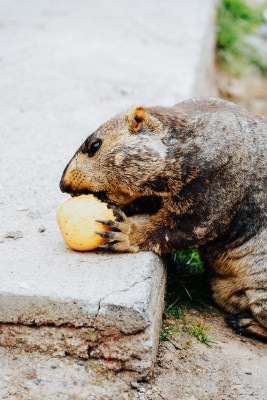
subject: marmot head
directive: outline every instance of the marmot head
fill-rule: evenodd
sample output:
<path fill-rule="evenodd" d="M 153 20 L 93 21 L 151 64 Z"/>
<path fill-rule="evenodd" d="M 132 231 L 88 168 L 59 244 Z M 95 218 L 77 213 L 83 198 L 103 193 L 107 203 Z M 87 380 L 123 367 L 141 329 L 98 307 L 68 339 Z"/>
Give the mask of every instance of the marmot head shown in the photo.
<path fill-rule="evenodd" d="M 66 167 L 61 178 L 60 188 L 63 192 L 67 192 L 74 196 L 91 193 L 103 200 L 116 205 L 126 204 L 139 197 L 153 195 L 170 196 L 169 182 L 175 175 L 179 182 L 180 172 L 178 163 L 174 153 L 174 147 L 170 141 L 170 125 L 160 118 L 160 108 L 154 108 L 146 109 L 142 107 L 132 107 L 128 112 L 117 115 L 101 126 L 85 140 Z M 174 167 L 175 163 L 175 174 L 170 165 Z"/>

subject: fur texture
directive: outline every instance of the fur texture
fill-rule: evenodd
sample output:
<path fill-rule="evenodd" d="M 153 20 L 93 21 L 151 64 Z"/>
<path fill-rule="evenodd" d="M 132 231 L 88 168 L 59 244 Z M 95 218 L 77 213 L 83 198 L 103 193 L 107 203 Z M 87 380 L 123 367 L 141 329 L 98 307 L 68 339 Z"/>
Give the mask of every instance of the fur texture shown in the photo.
<path fill-rule="evenodd" d="M 217 98 L 201 98 L 189 100 L 172 107 L 133 107 L 128 112 L 117 115 L 102 126 L 83 143 L 65 169 L 60 184 L 61 190 L 77 195 L 90 192 L 113 206 L 120 207 L 117 211 L 117 222 L 101 221 L 114 229 L 103 234 L 115 250 L 132 252 L 151 250 L 159 254 L 189 248 L 198 248 L 208 269 L 214 300 L 231 314 L 227 322 L 240 332 L 267 339 L 267 273 L 266 192 L 267 183 L 266 170 L 266 155 L 267 119 L 250 113 L 234 104 Z M 120 209 L 122 205 L 155 195 L 160 201 L 161 206 L 155 214 L 139 225 L 134 224 Z"/>

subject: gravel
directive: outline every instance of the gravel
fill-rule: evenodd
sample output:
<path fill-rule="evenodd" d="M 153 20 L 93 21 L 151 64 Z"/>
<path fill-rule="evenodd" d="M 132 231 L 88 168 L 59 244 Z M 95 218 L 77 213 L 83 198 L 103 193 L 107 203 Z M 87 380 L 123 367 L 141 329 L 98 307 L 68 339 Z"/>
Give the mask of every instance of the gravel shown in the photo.
<path fill-rule="evenodd" d="M 134 389 L 139 389 L 140 388 L 140 384 L 137 382 L 131 381 L 133 382 L 130 382 L 131 387 Z"/>
<path fill-rule="evenodd" d="M 38 232 L 41 233 L 45 232 L 46 228 L 44 225 L 42 225 L 38 228 Z"/>
<path fill-rule="evenodd" d="M 17 231 L 10 231 L 5 234 L 5 238 L 10 238 L 16 240 L 22 238 L 23 238 L 23 234 L 21 230 L 20 232 L 19 230 Z"/>

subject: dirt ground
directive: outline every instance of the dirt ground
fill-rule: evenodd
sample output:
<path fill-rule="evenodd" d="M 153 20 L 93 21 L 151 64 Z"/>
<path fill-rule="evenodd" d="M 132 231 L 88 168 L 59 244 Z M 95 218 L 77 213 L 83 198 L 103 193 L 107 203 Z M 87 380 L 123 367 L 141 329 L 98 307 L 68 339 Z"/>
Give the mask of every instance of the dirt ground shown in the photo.
<path fill-rule="evenodd" d="M 226 327 L 222 317 L 207 317 L 191 315 L 186 317 L 192 319 L 196 324 L 196 320 L 209 328 L 207 335 L 216 343 L 208 345 L 200 342 L 195 338 L 191 338 L 188 345 L 177 335 L 169 336 L 165 342 L 161 342 L 155 373 L 155 377 L 152 382 L 159 390 L 158 394 L 150 398 L 154 400 L 162 399 L 185 400 L 201 400 L 254 399 L 261 400 L 266 399 L 267 387 L 266 371 L 267 361 L 267 345 L 257 341 L 239 336 Z"/>
<path fill-rule="evenodd" d="M 196 324 L 204 324 L 208 329 L 207 334 L 210 339 L 215 342 L 208 345 L 199 341 L 194 337 L 173 333 L 160 343 L 155 369 L 154 377 L 148 382 L 134 382 L 130 373 L 120 373 L 116 375 L 112 372 L 103 371 L 98 364 L 69 357 L 62 358 L 48 356 L 44 354 L 20 352 L 15 349 L 0 348 L 0 399 L 47 400 L 57 399 L 66 400 L 103 400 L 107 399 L 122 400 L 212 400 L 245 399 L 262 400 L 266 399 L 267 387 L 266 371 L 267 361 L 267 345 L 258 341 L 238 336 L 226 327 L 222 317 L 218 313 L 204 314 L 192 310 L 186 313 L 186 321 L 192 321 Z"/>
<path fill-rule="evenodd" d="M 232 77 L 227 73 L 221 70 L 217 70 L 217 85 L 219 93 L 219 96 L 225 99 L 236 103 L 248 110 L 257 114 L 267 116 L 267 79 L 262 77 L 259 73 L 254 72 L 250 70 L 246 71 L 243 76 L 239 77 Z"/>
<path fill-rule="evenodd" d="M 102 369 L 98 364 L 69 357 L 62 358 L 49 356 L 38 353 L 28 353 L 6 348 L 0 348 L 0 400 L 8 399 L 13 400 L 50 400 L 54 399 L 67 400 L 135 400 L 215 400 L 242 399 L 265 400 L 267 396 L 267 344 L 252 339 L 239 336 L 226 327 L 221 314 L 216 312 L 202 314 L 196 311 L 192 310 L 186 314 L 186 320 L 208 327 L 207 335 L 214 343 L 206 344 L 199 341 L 194 337 L 181 334 L 182 330 L 170 334 L 165 341 L 160 341 L 154 376 L 149 382 L 134 382 L 130 373 L 115 374 Z M 248 109 L 259 114 L 267 115 L 267 80 L 259 76 L 251 75 L 240 78 L 232 78 L 218 70 L 218 86 L 220 96 L 235 102 Z"/>

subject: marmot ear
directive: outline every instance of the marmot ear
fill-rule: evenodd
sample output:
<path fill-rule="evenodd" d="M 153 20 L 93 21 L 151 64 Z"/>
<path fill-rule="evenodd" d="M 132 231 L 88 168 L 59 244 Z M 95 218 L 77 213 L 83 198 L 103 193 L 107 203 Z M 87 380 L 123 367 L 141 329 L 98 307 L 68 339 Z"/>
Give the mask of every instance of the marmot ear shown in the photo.
<path fill-rule="evenodd" d="M 142 124 L 146 122 L 149 122 L 149 118 L 145 108 L 141 107 L 132 107 L 128 112 L 126 118 L 126 119 L 129 124 L 131 129 L 135 130 L 133 131 L 138 131 Z"/>

